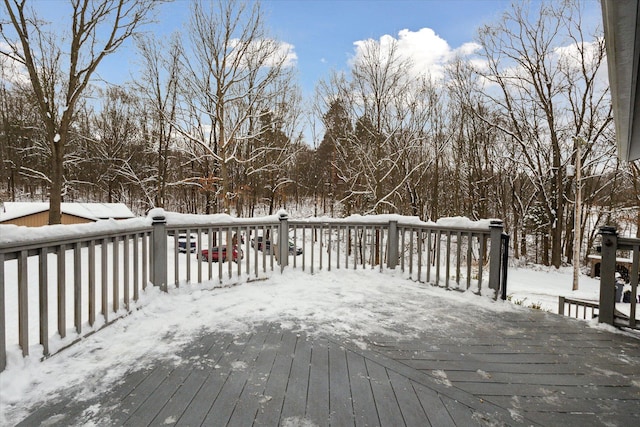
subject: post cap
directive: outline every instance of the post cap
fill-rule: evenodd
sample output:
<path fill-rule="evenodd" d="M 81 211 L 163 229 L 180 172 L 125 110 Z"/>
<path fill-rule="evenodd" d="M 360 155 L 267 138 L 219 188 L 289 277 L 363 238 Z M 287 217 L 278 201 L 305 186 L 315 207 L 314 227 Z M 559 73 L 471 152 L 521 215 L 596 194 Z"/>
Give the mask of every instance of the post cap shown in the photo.
<path fill-rule="evenodd" d="M 604 235 L 617 235 L 617 231 L 616 227 L 612 226 L 601 226 L 600 229 L 599 234 Z"/>
<path fill-rule="evenodd" d="M 160 222 L 165 221 L 166 217 L 164 209 L 160 208 L 152 208 L 148 213 L 148 217 L 149 217 L 155 222 Z"/>
<path fill-rule="evenodd" d="M 286 210 L 282 209 L 283 210 L 279 210 L 277 214 L 280 220 L 283 220 L 288 219 L 288 212 L 287 214 Z"/>

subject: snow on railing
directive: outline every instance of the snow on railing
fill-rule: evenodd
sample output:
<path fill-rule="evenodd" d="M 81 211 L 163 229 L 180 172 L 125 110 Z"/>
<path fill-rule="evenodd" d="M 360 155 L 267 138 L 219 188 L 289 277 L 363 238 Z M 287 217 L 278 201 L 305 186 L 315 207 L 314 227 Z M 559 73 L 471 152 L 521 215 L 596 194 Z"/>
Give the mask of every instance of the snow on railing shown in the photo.
<path fill-rule="evenodd" d="M 33 228 L 1 226 L 0 249 L 0 329 L 0 371 L 6 367 L 8 353 L 46 357 L 131 311 L 137 306 L 140 293 L 151 283 L 164 292 L 188 283 L 232 284 L 267 278 L 279 267 L 281 272 L 287 267 L 315 273 L 325 269 L 400 269 L 407 278 L 448 288 L 490 293 L 497 297 L 501 283 L 502 223 L 498 221 L 471 221 L 465 218 L 448 218 L 435 223 L 398 215 L 352 216 L 343 219 L 327 218 L 289 219 L 287 212 L 260 218 L 234 218 L 227 215 L 190 215 L 165 212 L 161 209 L 153 209 L 145 220 L 103 221 L 94 224 Z M 49 333 L 49 324 L 57 322 L 57 333 Z M 39 335 L 39 344 L 30 338 Z"/>

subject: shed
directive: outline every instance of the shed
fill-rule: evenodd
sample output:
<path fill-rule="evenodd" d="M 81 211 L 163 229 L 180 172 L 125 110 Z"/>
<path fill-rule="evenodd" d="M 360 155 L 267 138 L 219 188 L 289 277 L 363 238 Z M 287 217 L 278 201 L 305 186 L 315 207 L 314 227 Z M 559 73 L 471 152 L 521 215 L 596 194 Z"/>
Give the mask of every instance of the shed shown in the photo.
<path fill-rule="evenodd" d="M 629 277 L 629 274 L 632 268 L 632 264 L 633 260 L 628 258 L 616 257 L 616 271 L 621 273 L 625 279 Z M 601 255 L 588 255 L 588 261 L 590 272 L 590 277 L 595 278 L 600 277 L 601 261 Z"/>
<path fill-rule="evenodd" d="M 61 224 L 76 224 L 93 222 L 104 219 L 125 219 L 136 217 L 124 203 L 65 203 L 61 203 Z M 0 209 L 0 224 L 10 224 L 33 227 L 43 226 L 48 224 L 49 212 L 49 202 L 5 202 Z"/>

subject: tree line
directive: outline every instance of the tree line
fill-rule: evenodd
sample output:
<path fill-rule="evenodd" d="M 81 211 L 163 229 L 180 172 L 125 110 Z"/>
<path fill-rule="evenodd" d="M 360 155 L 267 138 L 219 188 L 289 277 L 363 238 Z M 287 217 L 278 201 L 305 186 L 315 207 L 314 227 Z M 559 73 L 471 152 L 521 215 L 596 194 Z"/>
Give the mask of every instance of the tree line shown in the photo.
<path fill-rule="evenodd" d="M 65 39 L 22 1 L 4 0 L 0 52 L 0 201 L 25 200 L 124 202 L 140 214 L 155 206 L 186 213 L 226 212 L 241 216 L 271 213 L 281 207 L 296 211 L 313 205 L 315 214 L 335 215 L 396 213 L 434 220 L 446 216 L 503 219 L 512 239 L 514 257 L 556 266 L 573 261 L 573 229 L 580 227 L 583 248 L 592 248 L 598 225 L 640 225 L 640 170 L 637 163 L 621 164 L 616 155 L 603 37 L 599 28 L 588 28 L 583 22 L 580 2 L 515 2 L 501 18 L 479 29 L 473 55 L 452 57 L 438 76 L 419 69 L 394 40 L 366 40 L 347 71 L 335 72 L 317 84 L 314 100 L 302 100 L 289 45 L 270 37 L 259 2 L 194 1 L 183 31 L 161 40 L 140 32 L 159 3 L 145 0 L 71 0 L 72 36 Z M 138 74 L 123 86 L 92 82 L 101 60 L 128 39 L 136 41 Z M 580 223 L 575 225 L 575 189 L 581 188 Z M 581 163 L 580 186 L 570 169 Z"/>

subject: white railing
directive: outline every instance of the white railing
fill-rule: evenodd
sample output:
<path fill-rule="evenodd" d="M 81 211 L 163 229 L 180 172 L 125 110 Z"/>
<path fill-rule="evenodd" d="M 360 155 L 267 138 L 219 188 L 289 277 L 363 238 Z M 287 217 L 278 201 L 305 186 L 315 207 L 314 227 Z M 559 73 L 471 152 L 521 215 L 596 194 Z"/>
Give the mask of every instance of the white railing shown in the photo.
<path fill-rule="evenodd" d="M 266 278 L 279 269 L 294 268 L 314 273 L 326 269 L 399 269 L 410 279 L 452 289 L 471 290 L 477 293 L 488 291 L 495 297 L 506 283 L 502 257 L 505 253 L 501 222 L 452 220 L 442 223 L 425 223 L 414 218 L 388 215 L 370 217 L 289 219 L 285 212 L 264 218 L 240 219 L 222 215 L 201 216 L 166 213 L 161 210 L 152 210 L 148 218 L 109 223 L 104 231 L 98 223 L 85 226 L 54 226 L 60 235 L 54 237 L 47 226 L 41 232 L 21 229 L 25 237 L 0 240 L 0 371 L 6 367 L 8 349 L 18 348 L 23 356 L 40 353 L 46 357 L 125 315 L 136 307 L 141 292 L 151 283 L 163 291 L 189 283 L 237 283 Z M 57 324 L 56 332 L 50 332 L 50 324 Z"/>

